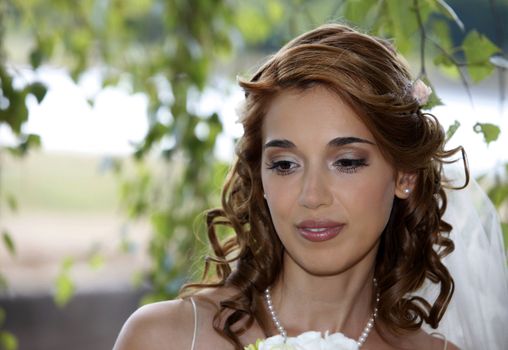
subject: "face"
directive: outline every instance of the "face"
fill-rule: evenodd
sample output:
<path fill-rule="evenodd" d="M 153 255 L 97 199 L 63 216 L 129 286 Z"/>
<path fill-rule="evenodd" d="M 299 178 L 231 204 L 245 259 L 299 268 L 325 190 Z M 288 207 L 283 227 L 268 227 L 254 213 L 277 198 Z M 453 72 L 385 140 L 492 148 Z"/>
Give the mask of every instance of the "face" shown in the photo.
<path fill-rule="evenodd" d="M 317 87 L 304 91 L 284 91 L 272 101 L 263 123 L 262 184 L 274 226 L 285 248 L 284 264 L 295 264 L 307 272 L 317 275 L 331 275 L 341 273 L 359 264 L 374 263 L 380 236 L 388 220 L 395 195 L 403 195 L 402 189 L 397 188 L 398 176 L 391 166 L 382 156 L 371 133 L 355 112 L 334 93 L 322 87 Z"/>

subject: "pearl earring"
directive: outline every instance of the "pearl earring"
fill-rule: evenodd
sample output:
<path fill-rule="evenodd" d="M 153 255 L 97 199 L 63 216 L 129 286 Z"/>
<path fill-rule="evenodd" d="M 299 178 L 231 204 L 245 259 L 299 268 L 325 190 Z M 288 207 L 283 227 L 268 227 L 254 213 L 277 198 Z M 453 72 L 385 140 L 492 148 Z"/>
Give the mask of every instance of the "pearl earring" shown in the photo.
<path fill-rule="evenodd" d="M 406 194 L 410 194 L 411 193 L 411 189 L 410 188 L 406 188 L 405 190 L 404 188 L 404 193 Z"/>

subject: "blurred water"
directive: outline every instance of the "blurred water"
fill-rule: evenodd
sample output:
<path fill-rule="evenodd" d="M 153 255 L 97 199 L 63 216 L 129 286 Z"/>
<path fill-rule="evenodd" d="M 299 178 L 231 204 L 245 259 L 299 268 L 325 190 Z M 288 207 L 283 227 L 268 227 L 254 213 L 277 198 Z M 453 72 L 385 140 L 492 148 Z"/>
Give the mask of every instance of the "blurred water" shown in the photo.
<path fill-rule="evenodd" d="M 132 145 L 142 139 L 148 128 L 146 112 L 147 98 L 141 94 L 130 94 L 127 86 L 122 84 L 118 87 L 101 90 L 98 70 L 92 70 L 83 76 L 78 86 L 73 82 L 64 70 L 47 67 L 37 71 L 37 78 L 45 82 L 50 88 L 42 104 L 38 105 L 34 99 L 29 101 L 29 120 L 25 127 L 25 131 L 41 135 L 44 150 L 102 154 L 130 154 L 134 149 Z M 460 84 L 447 81 L 441 77 L 434 81 L 437 92 L 446 105 L 437 107 L 432 111 L 446 128 L 456 120 L 460 120 L 461 126 L 449 145 L 465 145 L 473 174 L 477 175 L 488 171 L 497 165 L 508 160 L 508 137 L 502 133 L 500 139 L 487 147 L 481 136 L 472 130 L 477 121 L 494 123 L 501 126 L 501 130 L 508 130 L 508 107 L 500 108 L 499 98 L 496 94 L 494 78 L 489 82 L 473 88 L 473 103 L 468 99 L 468 95 Z M 237 123 L 236 108 L 244 98 L 240 89 L 224 79 L 217 79 L 213 84 L 219 88 L 208 88 L 201 94 L 194 92 L 189 96 L 199 103 L 189 107 L 199 115 L 205 116 L 217 111 L 223 122 L 224 130 L 217 142 L 216 154 L 223 160 L 230 160 L 233 155 L 233 139 L 242 135 L 242 127 Z M 6 144 L 12 139 L 5 128 L 0 128 L 0 140 Z M 34 73 L 28 70 L 22 70 L 25 82 L 35 78 Z M 87 101 L 95 97 L 95 103 L 92 107 Z M 169 122 L 172 116 L 168 115 L 162 118 Z"/>

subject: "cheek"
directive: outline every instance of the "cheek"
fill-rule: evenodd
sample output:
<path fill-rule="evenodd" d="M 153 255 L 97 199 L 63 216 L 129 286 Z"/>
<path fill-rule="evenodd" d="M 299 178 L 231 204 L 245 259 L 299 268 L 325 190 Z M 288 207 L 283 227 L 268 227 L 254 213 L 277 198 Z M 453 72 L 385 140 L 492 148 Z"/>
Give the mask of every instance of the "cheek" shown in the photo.
<path fill-rule="evenodd" d="M 281 224 L 291 221 L 290 214 L 297 200 L 295 197 L 295 190 L 291 188 L 290 183 L 291 182 L 289 178 L 281 177 L 276 177 L 263 171 L 261 175 L 262 179 L 263 189 L 266 196 L 265 200 L 266 200 L 274 225 L 278 228 Z"/>
<path fill-rule="evenodd" d="M 349 214 L 353 216 L 351 219 L 361 223 L 365 228 L 369 227 L 369 232 L 375 231 L 374 234 L 380 234 L 386 225 L 388 221 L 392 208 L 395 191 L 395 183 L 392 179 L 377 177 L 372 177 L 366 181 L 362 181 L 351 187 L 351 191 L 348 193 L 349 197 L 347 202 L 352 203 Z"/>

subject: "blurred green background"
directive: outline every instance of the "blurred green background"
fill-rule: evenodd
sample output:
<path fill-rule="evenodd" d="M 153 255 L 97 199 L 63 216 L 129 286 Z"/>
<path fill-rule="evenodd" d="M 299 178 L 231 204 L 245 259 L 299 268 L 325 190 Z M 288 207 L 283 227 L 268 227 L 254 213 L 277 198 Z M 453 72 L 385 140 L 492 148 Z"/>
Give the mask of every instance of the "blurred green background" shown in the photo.
<path fill-rule="evenodd" d="M 1 0 L 0 11 L 0 229 L 4 245 L 0 248 L 0 347 L 7 349 L 110 349 L 124 319 L 141 303 L 176 297 L 181 284 L 201 275 L 203 257 L 208 253 L 202 217 L 203 210 L 218 205 L 221 186 L 231 160 L 234 141 L 242 133 L 235 121 L 235 110 L 243 95 L 235 85 L 236 75 L 248 77 L 264 59 L 292 37 L 326 22 L 348 23 L 370 33 L 391 39 L 409 61 L 415 76 L 427 81 L 435 90 L 429 105 L 448 130 L 451 146 L 462 142 L 470 155 L 471 168 L 499 210 L 505 236 L 508 231 L 508 187 L 506 81 L 508 42 L 508 0 L 355 0 L 333 1 L 275 0 L 269 1 L 183 0 Z"/>

